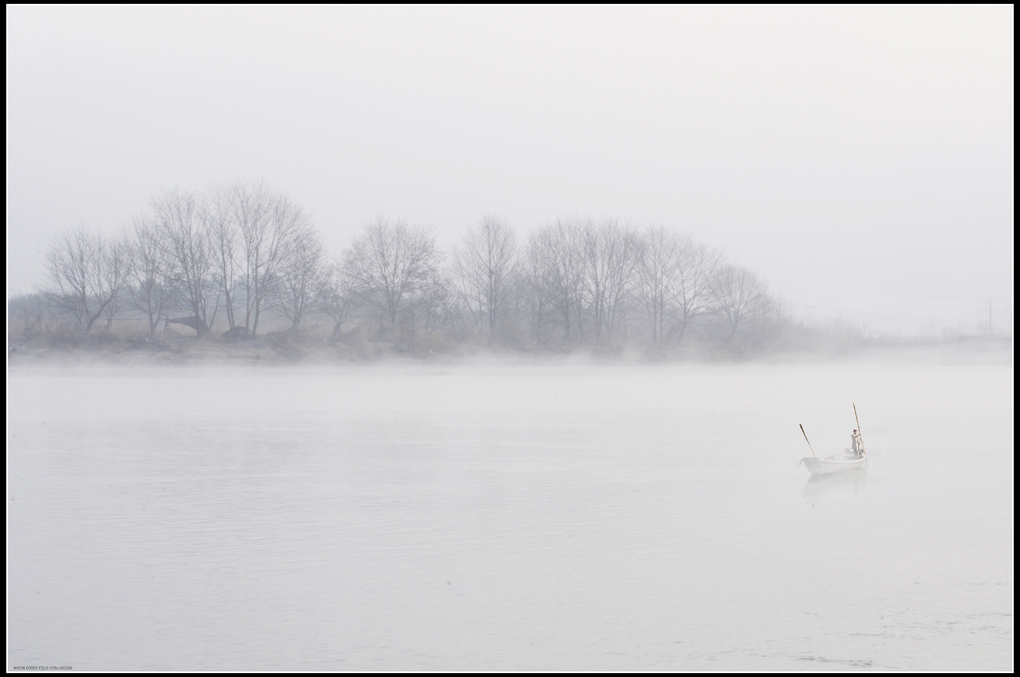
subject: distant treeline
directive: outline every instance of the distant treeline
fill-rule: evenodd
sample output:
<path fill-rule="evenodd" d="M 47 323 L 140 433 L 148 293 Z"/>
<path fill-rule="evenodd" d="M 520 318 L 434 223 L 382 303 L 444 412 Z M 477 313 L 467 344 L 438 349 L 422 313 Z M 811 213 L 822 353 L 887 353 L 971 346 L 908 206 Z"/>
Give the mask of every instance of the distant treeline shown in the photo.
<path fill-rule="evenodd" d="M 614 350 L 633 348 L 667 353 L 679 350 L 741 354 L 765 352 L 791 327 L 765 281 L 754 272 L 727 262 L 723 253 L 665 226 L 634 228 L 614 220 L 562 219 L 534 230 L 523 242 L 501 217 L 484 216 L 449 253 L 438 248 L 434 230 L 380 217 L 365 226 L 344 251 L 327 254 L 319 233 L 298 204 L 262 183 L 240 182 L 199 193 L 171 190 L 152 200 L 150 213 L 137 217 L 130 229 L 115 237 L 82 227 L 56 238 L 47 251 L 47 280 L 37 294 L 12 300 L 9 320 L 28 338 L 56 334 L 82 338 L 113 330 L 118 320 L 133 320 L 152 341 L 172 335 L 252 341 L 268 330 L 291 332 L 309 341 L 343 342 L 352 338 L 398 347 L 426 341 L 440 348 L 466 344 L 511 350 L 568 352 L 575 349 Z"/>

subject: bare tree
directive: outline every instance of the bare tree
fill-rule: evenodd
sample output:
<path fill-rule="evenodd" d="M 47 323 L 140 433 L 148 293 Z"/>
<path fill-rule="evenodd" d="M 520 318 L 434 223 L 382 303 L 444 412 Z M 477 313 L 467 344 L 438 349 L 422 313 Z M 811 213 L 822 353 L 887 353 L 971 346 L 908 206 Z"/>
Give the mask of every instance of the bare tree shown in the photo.
<path fill-rule="evenodd" d="M 343 257 L 335 259 L 327 265 L 323 274 L 320 278 L 316 296 L 318 309 L 333 320 L 331 339 L 336 340 L 341 337 L 343 326 L 356 306 L 356 284 L 349 253 Z"/>
<path fill-rule="evenodd" d="M 413 296 L 405 316 L 404 324 L 408 337 L 412 338 L 421 333 L 434 334 L 453 325 L 456 303 L 450 290 L 451 286 L 449 280 L 437 269 L 436 273 L 428 278 L 426 282 Z"/>
<path fill-rule="evenodd" d="M 132 253 L 132 245 L 127 234 L 124 234 L 107 239 L 105 250 L 105 275 L 110 286 L 116 286 L 116 290 L 113 294 L 108 304 L 103 308 L 102 313 L 106 321 L 105 330 L 109 332 L 116 317 L 129 301 L 129 289 L 134 263 Z"/>
<path fill-rule="evenodd" d="M 557 272 L 556 266 L 552 262 L 553 254 L 550 248 L 550 229 L 543 229 L 531 235 L 521 261 L 520 276 L 528 314 L 531 339 L 536 347 L 547 344 L 547 331 L 557 320 L 559 316 L 556 306 Z"/>
<path fill-rule="evenodd" d="M 694 242 L 690 236 L 682 236 L 678 242 L 678 265 L 672 286 L 673 292 L 672 297 L 675 310 L 675 321 L 669 337 L 677 343 L 681 341 L 692 320 L 700 316 L 710 313 L 718 296 L 714 293 L 713 282 L 718 271 L 723 264 L 722 254 L 716 250 Z"/>
<path fill-rule="evenodd" d="M 652 347 L 661 347 L 666 327 L 673 295 L 673 284 L 679 273 L 679 248 L 677 235 L 661 226 L 648 228 L 642 239 L 638 257 L 636 293 L 645 310 L 649 324 Z"/>
<path fill-rule="evenodd" d="M 242 273 L 241 282 L 245 295 L 245 331 L 253 334 L 257 328 L 258 316 L 266 295 L 266 270 L 270 236 L 269 215 L 272 208 L 272 198 L 266 185 L 262 182 L 252 183 L 239 182 L 232 187 L 231 199 L 235 219 L 241 235 L 242 249 Z"/>
<path fill-rule="evenodd" d="M 668 339 L 680 343 L 691 321 L 711 310 L 713 299 L 711 288 L 712 275 L 719 264 L 720 256 L 716 251 L 695 243 L 689 235 L 682 235 L 662 226 L 648 228 L 643 235 L 637 269 L 637 294 L 645 310 L 651 332 L 652 346 L 662 346 Z"/>
<path fill-rule="evenodd" d="M 717 270 L 712 278 L 712 288 L 716 309 L 722 319 L 727 342 L 732 341 L 739 329 L 771 313 L 774 305 L 766 283 L 754 273 L 748 269 L 731 265 L 724 265 Z"/>
<path fill-rule="evenodd" d="M 271 193 L 263 182 L 251 183 L 237 183 L 232 190 L 232 200 L 235 218 L 240 231 L 243 256 L 242 284 L 245 292 L 245 327 L 252 335 L 256 334 L 261 313 L 272 301 L 272 297 L 279 289 L 279 276 L 283 265 L 295 251 L 298 242 L 308 226 L 307 218 L 300 207 L 283 195 Z"/>
<path fill-rule="evenodd" d="M 96 321 L 106 313 L 108 328 L 112 321 L 113 313 L 107 313 L 108 308 L 117 307 L 119 297 L 128 279 L 128 263 L 121 245 L 109 242 L 100 234 L 82 228 L 58 237 L 51 246 L 47 255 L 49 281 L 51 285 L 50 297 L 56 305 L 72 315 L 81 331 L 87 334 L 91 331 Z"/>
<path fill-rule="evenodd" d="M 530 282 L 527 276 L 523 253 L 519 251 L 513 271 L 505 283 L 502 305 L 499 313 L 500 319 L 494 328 L 497 340 L 511 346 L 524 347 L 528 333 L 528 327 L 525 323 L 525 319 L 529 317 L 531 308 L 530 291 Z"/>
<path fill-rule="evenodd" d="M 580 343 L 584 335 L 584 267 L 581 243 L 583 230 L 582 225 L 575 221 L 558 221 L 555 225 L 546 226 L 533 232 L 529 240 L 527 255 L 527 267 L 532 294 L 539 294 L 542 299 L 542 305 L 554 310 L 560 330 L 563 343 L 567 345 Z"/>
<path fill-rule="evenodd" d="M 466 306 L 479 334 L 486 334 L 491 344 L 498 323 L 504 320 L 510 305 L 509 294 L 517 263 L 517 246 L 516 235 L 503 220 L 493 216 L 485 216 L 475 229 L 469 230 L 464 236 L 462 246 L 454 251 L 453 262 L 453 283 L 460 301 Z"/>
<path fill-rule="evenodd" d="M 585 304 L 590 315 L 594 345 L 601 345 L 612 338 L 613 334 L 622 324 L 625 318 L 625 298 L 629 291 L 638 253 L 637 237 L 630 231 L 622 228 L 614 221 L 606 221 L 596 226 L 588 220 L 581 226 L 581 253 L 583 265 L 582 283 L 585 294 Z"/>
<path fill-rule="evenodd" d="M 170 280 L 183 305 L 193 314 L 190 318 L 178 318 L 178 322 L 193 327 L 200 336 L 208 334 L 217 309 L 220 287 L 219 283 L 213 276 L 213 263 L 212 248 L 204 225 L 199 201 L 193 194 L 180 190 L 166 191 L 162 196 L 153 200 L 154 224 L 158 230 L 170 263 Z"/>
<path fill-rule="evenodd" d="M 241 267 L 238 263 L 240 232 L 237 218 L 238 212 L 235 202 L 236 194 L 231 188 L 215 187 L 210 190 L 204 205 L 203 216 L 206 231 L 209 239 L 212 267 L 222 288 L 224 308 L 228 324 L 228 331 L 232 332 L 238 328 L 235 313 L 236 295 L 235 291 Z"/>
<path fill-rule="evenodd" d="M 279 309 L 291 322 L 291 329 L 296 329 L 303 317 L 313 310 L 317 290 L 321 287 L 323 247 L 318 233 L 306 224 L 302 224 L 294 235 L 294 242 L 289 254 L 281 263 L 277 288 Z"/>
<path fill-rule="evenodd" d="M 161 240 L 160 232 L 149 222 L 144 219 L 136 219 L 134 224 L 133 261 L 131 284 L 129 288 L 132 307 L 146 315 L 149 327 L 150 337 L 155 337 L 156 327 L 172 307 L 173 293 L 167 282 L 170 272 L 169 250 Z"/>
<path fill-rule="evenodd" d="M 380 310 L 392 326 L 396 326 L 398 318 L 413 306 L 414 302 L 429 288 L 437 275 L 441 256 L 435 245 L 435 237 L 431 229 L 408 227 L 402 220 L 392 224 L 380 217 L 365 227 L 363 234 L 353 242 L 350 252 L 350 264 L 359 292 L 368 303 Z"/>

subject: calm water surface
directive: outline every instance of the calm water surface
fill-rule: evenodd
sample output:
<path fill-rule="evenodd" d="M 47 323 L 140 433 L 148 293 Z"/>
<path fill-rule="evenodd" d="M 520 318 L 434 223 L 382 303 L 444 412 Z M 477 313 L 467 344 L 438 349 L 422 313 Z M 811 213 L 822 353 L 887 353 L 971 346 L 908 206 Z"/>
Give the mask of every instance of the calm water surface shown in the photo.
<path fill-rule="evenodd" d="M 515 364 L 223 369 L 30 368 L 9 370 L 7 480 L 8 665 L 65 665 L 94 670 L 471 670 L 475 669 L 658 670 L 802 669 L 1012 670 L 1013 640 L 1013 368 L 1008 359 L 983 363 L 893 360 L 816 365 L 715 365 Z M 797 461 L 810 453 L 797 425 L 802 422 L 820 456 L 848 447 L 854 422 L 855 402 L 870 460 L 866 471 L 812 482 Z"/>

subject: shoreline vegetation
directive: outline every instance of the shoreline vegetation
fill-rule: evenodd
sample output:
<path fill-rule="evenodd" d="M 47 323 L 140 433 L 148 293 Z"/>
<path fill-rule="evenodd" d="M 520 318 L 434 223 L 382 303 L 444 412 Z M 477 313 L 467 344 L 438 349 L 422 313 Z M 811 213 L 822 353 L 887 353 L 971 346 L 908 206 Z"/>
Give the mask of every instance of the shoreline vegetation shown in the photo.
<path fill-rule="evenodd" d="M 446 252 L 439 247 L 434 229 L 378 216 L 337 253 L 327 252 L 319 232 L 299 204 L 262 182 L 239 181 L 200 192 L 172 189 L 152 199 L 149 210 L 116 236 L 83 227 L 55 237 L 46 254 L 46 278 L 36 293 L 8 298 L 8 362 L 59 358 L 175 362 L 226 360 L 276 363 L 337 361 L 368 362 L 391 358 L 452 359 L 484 355 L 566 356 L 647 361 L 735 361 L 845 355 L 875 348 L 917 344 L 909 339 L 876 338 L 851 321 L 811 326 L 795 322 L 761 275 L 727 261 L 726 254 L 666 225 L 638 227 L 619 220 L 579 216 L 554 220 L 522 238 L 499 216 L 485 215 Z M 1011 337 L 993 337 L 990 324 L 982 335 L 932 335 L 920 343 L 964 346 L 1011 345 Z"/>
<path fill-rule="evenodd" d="M 454 343 L 435 337 L 420 337 L 403 343 L 373 340 L 357 330 L 337 341 L 313 330 L 282 330 L 240 339 L 222 335 L 186 336 L 170 332 L 152 338 L 146 332 L 124 328 L 82 335 L 71 332 L 11 331 L 8 337 L 8 367 L 99 364 L 128 366 L 305 365 L 392 363 L 470 363 L 481 360 L 511 363 L 542 363 L 560 361 L 600 363 L 668 363 L 717 364 L 759 362 L 802 362 L 884 358 L 1012 362 L 1012 337 L 990 336 L 957 336 L 936 338 L 866 337 L 804 329 L 798 342 L 791 338 L 767 351 L 738 354 L 705 346 L 690 346 L 667 351 L 638 346 L 615 346 L 598 349 L 579 348 L 567 351 L 514 350 L 473 343 Z"/>

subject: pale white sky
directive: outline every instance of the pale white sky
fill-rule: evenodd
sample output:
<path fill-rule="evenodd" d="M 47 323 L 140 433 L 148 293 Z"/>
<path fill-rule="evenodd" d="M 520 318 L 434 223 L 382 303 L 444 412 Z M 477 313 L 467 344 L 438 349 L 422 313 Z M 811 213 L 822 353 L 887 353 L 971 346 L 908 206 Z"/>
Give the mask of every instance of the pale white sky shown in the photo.
<path fill-rule="evenodd" d="M 7 7 L 7 295 L 29 292 L 43 282 L 44 250 L 56 233 L 84 224 L 113 232 L 146 210 L 150 197 L 171 186 L 199 189 L 240 178 L 264 178 L 303 205 L 335 252 L 377 213 L 435 227 L 446 246 L 486 212 L 504 216 L 522 235 L 559 217 L 583 214 L 675 226 L 762 274 L 797 316 L 857 318 L 876 330 L 987 323 L 988 303 L 1013 321 L 1013 6 L 971 7 L 129 7 Z"/>

